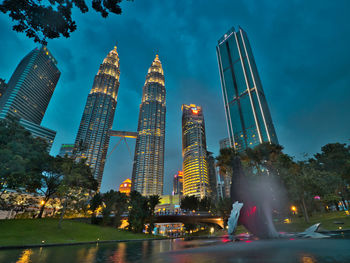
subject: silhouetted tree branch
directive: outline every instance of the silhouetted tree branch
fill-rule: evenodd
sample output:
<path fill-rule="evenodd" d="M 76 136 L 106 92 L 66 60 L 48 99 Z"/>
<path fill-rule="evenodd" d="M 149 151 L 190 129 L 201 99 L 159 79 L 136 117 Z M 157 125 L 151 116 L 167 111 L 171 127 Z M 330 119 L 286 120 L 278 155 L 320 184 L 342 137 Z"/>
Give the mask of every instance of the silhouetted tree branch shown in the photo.
<path fill-rule="evenodd" d="M 27 37 L 35 39 L 33 40 L 42 44 L 47 44 L 47 39 L 59 38 L 61 36 L 68 38 L 77 28 L 76 22 L 72 19 L 72 8 L 75 6 L 83 13 L 90 11 L 85 0 L 49 0 L 45 1 L 41 0 L 4 0 L 0 5 L 0 11 L 5 14 L 8 14 L 11 19 L 17 23 L 13 27 L 14 31 L 25 33 Z M 91 4 L 93 9 L 101 14 L 102 17 L 106 18 L 109 13 L 120 14 L 122 13 L 120 5 L 123 0 L 92 0 Z M 134 0 L 126 0 L 130 2 Z"/>

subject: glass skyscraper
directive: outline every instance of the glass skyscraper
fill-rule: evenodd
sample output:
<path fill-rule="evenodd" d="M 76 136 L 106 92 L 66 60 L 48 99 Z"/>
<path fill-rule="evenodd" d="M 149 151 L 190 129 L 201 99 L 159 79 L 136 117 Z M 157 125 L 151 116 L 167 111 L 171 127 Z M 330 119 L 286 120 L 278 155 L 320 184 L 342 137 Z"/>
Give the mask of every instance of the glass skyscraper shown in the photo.
<path fill-rule="evenodd" d="M 161 62 L 157 54 L 149 69 L 143 89 L 143 93 L 138 122 L 138 135 L 136 142 L 132 178 L 132 190 L 136 190 L 145 196 L 154 195 L 163 195 L 164 161 L 165 124 L 166 106 L 166 93 L 164 79 L 164 74 Z"/>
<path fill-rule="evenodd" d="M 183 195 L 191 195 L 201 198 L 210 195 L 210 188 L 208 163 L 204 119 L 202 108 L 193 104 L 189 105 L 184 104 L 182 107 L 182 146 L 183 168 L 184 179 L 183 186 Z"/>
<path fill-rule="evenodd" d="M 110 130 L 112 126 L 117 102 L 117 97 L 119 86 L 119 78 L 120 74 L 119 67 L 119 59 L 116 46 L 109 53 L 103 61 L 94 80 L 93 85 L 87 100 L 80 124 L 75 143 L 78 158 L 86 158 L 88 164 L 92 169 L 94 177 L 99 183 L 99 187 L 100 187 L 102 179 L 110 137 Z"/>
<path fill-rule="evenodd" d="M 278 144 L 278 141 L 267 103 L 258 72 L 250 45 L 245 31 L 240 28 L 237 32 L 233 27 L 219 40 L 216 48 L 218 60 L 223 94 L 230 144 L 236 151 L 242 151 L 249 147 L 252 148 L 264 142 L 269 142 Z"/>
<path fill-rule="evenodd" d="M 41 126 L 40 125 L 57 84 L 61 73 L 60 72 L 57 67 L 57 62 L 45 45 L 40 48 L 36 48 L 23 58 L 12 75 L 7 85 L 6 91 L 0 99 L 0 118 L 4 118 L 9 115 L 15 116 L 20 118 L 20 124 L 32 133 L 33 136 L 45 139 L 48 143 L 50 149 L 56 134 L 56 132 Z"/>

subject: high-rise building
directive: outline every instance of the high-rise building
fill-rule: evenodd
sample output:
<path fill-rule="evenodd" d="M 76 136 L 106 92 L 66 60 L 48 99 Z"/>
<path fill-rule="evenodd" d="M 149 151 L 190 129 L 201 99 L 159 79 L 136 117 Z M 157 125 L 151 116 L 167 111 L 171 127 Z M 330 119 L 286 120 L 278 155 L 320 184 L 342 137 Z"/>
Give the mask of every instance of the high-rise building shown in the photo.
<path fill-rule="evenodd" d="M 219 141 L 220 146 L 220 149 L 231 148 L 230 142 L 229 138 L 226 138 Z"/>
<path fill-rule="evenodd" d="M 231 187 L 232 179 L 232 174 L 228 171 L 223 171 L 219 166 L 218 179 L 218 193 L 223 197 L 230 198 Z M 227 138 L 226 138 L 219 141 L 220 146 L 220 150 L 228 148 L 232 148 L 231 147 L 229 143 L 229 139 Z"/>
<path fill-rule="evenodd" d="M 215 159 L 213 155 L 213 153 L 208 151 L 207 154 L 208 172 L 209 182 L 210 196 L 213 200 L 216 199 L 217 199 L 217 181 L 216 164 Z"/>
<path fill-rule="evenodd" d="M 132 175 L 132 189 L 137 191 L 146 196 L 158 194 L 158 195 L 162 195 L 163 191 L 164 161 L 165 122 L 166 108 L 166 93 L 164 81 L 164 74 L 161 62 L 157 54 L 149 69 L 143 89 L 143 93 L 138 122 L 138 136 L 136 141 L 133 170 Z"/>
<path fill-rule="evenodd" d="M 182 171 L 178 171 L 174 176 L 173 181 L 173 195 L 183 195 L 183 173 Z"/>
<path fill-rule="evenodd" d="M 114 47 L 105 58 L 100 66 L 96 76 L 95 76 L 92 88 L 87 98 L 87 100 L 80 124 L 75 143 L 78 158 L 86 158 L 87 164 L 91 167 L 95 179 L 101 184 L 110 137 L 109 133 L 112 126 L 117 102 L 117 97 L 119 86 L 119 78 L 120 74 L 119 67 L 119 59 L 117 51 L 117 47 Z"/>
<path fill-rule="evenodd" d="M 65 157 L 65 156 L 69 157 L 73 157 L 73 153 L 75 148 L 75 145 L 73 144 L 62 144 L 58 155 L 61 157 Z"/>
<path fill-rule="evenodd" d="M 202 108 L 193 104 L 189 105 L 184 104 L 182 107 L 182 151 L 183 163 L 184 185 L 183 190 L 185 195 L 192 195 L 201 198 L 208 196 L 210 192 L 209 181 L 209 177 L 207 155 L 206 142 L 204 118 Z"/>
<path fill-rule="evenodd" d="M 217 193 L 218 199 L 224 199 L 222 198 L 226 197 L 225 190 L 225 185 L 223 180 L 222 182 L 222 178 L 219 174 L 217 184 Z M 227 197 L 229 197 L 228 195 Z"/>
<path fill-rule="evenodd" d="M 242 151 L 249 147 L 254 147 L 264 142 L 278 143 L 277 137 L 260 79 L 251 48 L 245 31 L 240 28 L 237 32 L 233 27 L 218 42 L 217 48 L 216 46 L 225 109 L 230 143 L 231 146 L 238 151 Z"/>
<path fill-rule="evenodd" d="M 4 94 L 7 89 L 7 84 L 4 79 L 1 79 L 0 77 L 0 100 L 1 98 Z"/>
<path fill-rule="evenodd" d="M 129 195 L 131 191 L 131 186 L 132 184 L 130 179 L 129 178 L 125 180 L 121 183 L 123 184 L 120 184 L 119 188 L 119 192 L 122 193 L 126 193 L 124 194 Z"/>
<path fill-rule="evenodd" d="M 8 83 L 6 91 L 0 99 L 0 118 L 4 118 L 9 115 L 15 116 L 20 118 L 20 123 L 36 137 L 40 137 L 46 140 L 49 144 L 50 149 L 56 133 L 56 132 L 41 126 L 40 125 L 52 96 L 61 73 L 60 72 L 57 67 L 57 62 L 45 45 L 40 48 L 36 48 L 23 58 L 12 75 Z"/>

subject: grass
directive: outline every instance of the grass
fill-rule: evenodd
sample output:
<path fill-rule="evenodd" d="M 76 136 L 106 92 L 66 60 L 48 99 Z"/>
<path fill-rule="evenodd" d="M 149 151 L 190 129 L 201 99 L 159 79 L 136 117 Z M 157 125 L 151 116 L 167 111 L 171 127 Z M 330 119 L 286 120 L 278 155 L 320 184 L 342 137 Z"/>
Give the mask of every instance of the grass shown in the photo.
<path fill-rule="evenodd" d="M 63 220 L 62 229 L 58 228 L 58 219 L 13 219 L 11 220 L 0 220 L 0 246 L 25 245 L 42 244 L 43 240 L 45 244 L 60 243 L 72 243 L 79 242 L 116 240 L 141 239 L 154 238 L 154 235 L 139 234 L 135 234 L 131 232 L 108 227 L 104 227 L 68 220 Z"/>
<path fill-rule="evenodd" d="M 278 231 L 293 232 L 299 232 L 304 230 L 312 225 L 317 223 L 321 223 L 320 230 L 338 230 L 340 226 L 343 229 L 350 229 L 350 216 L 347 216 L 344 211 L 340 212 L 333 212 L 318 214 L 316 214 L 310 217 L 310 223 L 306 223 L 304 217 L 294 217 L 290 218 L 292 222 L 288 224 L 284 223 L 276 223 L 275 225 Z M 333 222 L 342 222 L 345 224 L 336 224 Z"/>

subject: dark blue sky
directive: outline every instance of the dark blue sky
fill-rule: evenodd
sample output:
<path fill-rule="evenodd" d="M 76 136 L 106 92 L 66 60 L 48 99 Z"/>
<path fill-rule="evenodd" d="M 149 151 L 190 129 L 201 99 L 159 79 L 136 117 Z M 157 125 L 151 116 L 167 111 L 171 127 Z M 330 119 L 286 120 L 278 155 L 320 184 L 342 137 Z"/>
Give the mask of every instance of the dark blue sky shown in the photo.
<path fill-rule="evenodd" d="M 74 142 L 84 106 L 100 63 L 117 41 L 121 73 L 117 107 L 113 129 L 136 131 L 142 88 L 148 68 L 157 51 L 164 67 L 167 95 L 165 173 L 164 193 L 170 193 L 172 188 L 172 175 L 182 167 L 181 146 L 181 104 L 194 103 L 203 106 L 206 125 L 208 150 L 218 153 L 220 139 L 227 137 L 226 125 L 215 48 L 217 41 L 229 28 L 240 25 L 248 34 L 279 140 L 286 152 L 299 158 L 306 153 L 311 155 L 320 150 L 321 146 L 329 142 L 348 142 L 350 127 L 350 25 L 349 21 L 350 1 L 345 0 L 329 1 L 274 1 L 255 1 L 235 0 L 227 1 L 155 0 L 149 1 L 136 0 L 122 4 L 123 12 L 121 16 L 111 15 L 106 20 L 93 11 L 83 15 L 76 10 L 74 14 L 79 29 L 69 38 L 49 41 L 48 47 L 58 61 L 58 66 L 62 74 L 44 118 L 43 125 L 58 132 L 51 153 L 56 155 L 61 144 Z M 8 80 L 19 62 L 36 44 L 11 30 L 12 23 L 6 15 L 0 13 L 0 76 Z M 115 189 L 123 180 L 131 176 L 132 160 L 125 144 L 120 144 L 107 161 L 101 191 Z M 110 151 L 117 142 L 119 138 L 111 138 Z M 130 138 L 128 142 L 133 155 L 135 144 Z"/>

